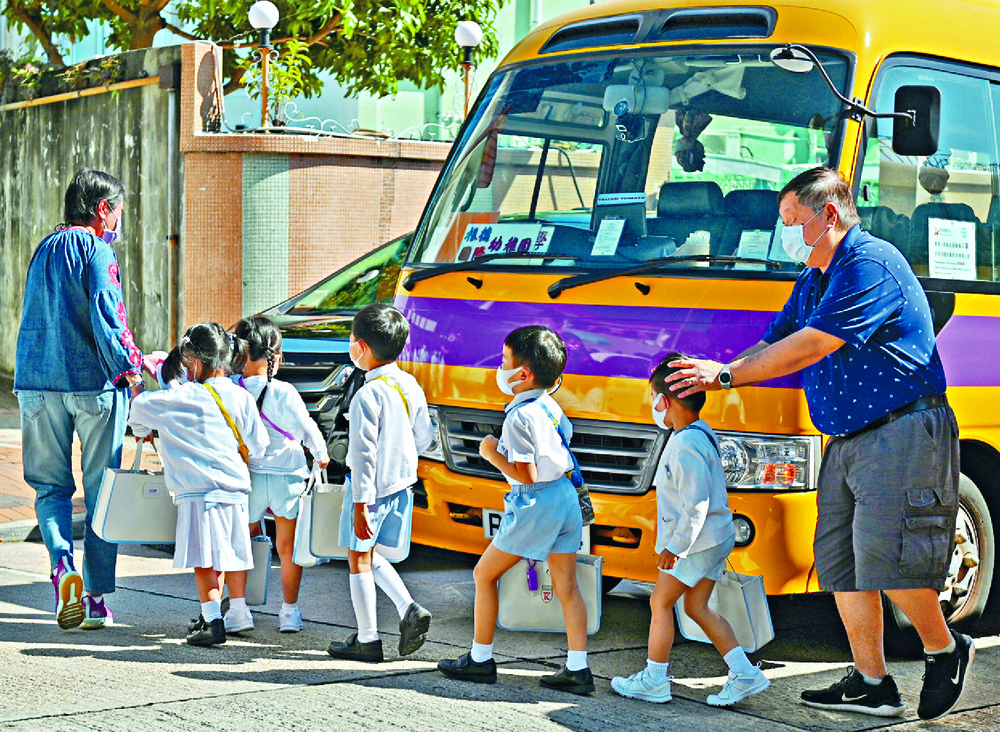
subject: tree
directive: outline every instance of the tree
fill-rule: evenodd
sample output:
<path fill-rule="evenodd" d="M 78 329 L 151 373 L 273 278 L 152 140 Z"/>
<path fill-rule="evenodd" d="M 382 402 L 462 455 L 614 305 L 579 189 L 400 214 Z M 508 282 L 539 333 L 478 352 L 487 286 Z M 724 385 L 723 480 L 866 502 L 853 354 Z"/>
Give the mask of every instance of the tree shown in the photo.
<path fill-rule="evenodd" d="M 480 55 L 493 56 L 497 47 L 492 21 L 503 0 L 274 0 L 282 16 L 272 32 L 272 42 L 279 51 L 291 44 L 293 65 L 301 76 L 300 92 L 309 98 L 321 91 L 320 71 L 328 71 L 353 94 L 365 91 L 377 96 L 396 94 L 400 81 L 410 81 L 423 88 L 444 87 L 443 70 L 456 68 L 459 51 L 452 36 L 459 20 L 473 19 L 485 28 Z M 88 34 L 87 21 L 102 20 L 110 26 L 109 49 L 124 51 L 150 47 L 157 32 L 165 29 L 189 40 L 211 40 L 232 51 L 223 54 L 227 93 L 243 85 L 248 70 L 257 62 L 253 54 L 257 44 L 246 16 L 252 0 L 0 0 L 0 10 L 15 30 L 28 30 L 39 40 L 52 66 L 66 66 L 56 38 L 63 37 L 75 42 Z M 167 19 L 176 16 L 178 24 Z"/>

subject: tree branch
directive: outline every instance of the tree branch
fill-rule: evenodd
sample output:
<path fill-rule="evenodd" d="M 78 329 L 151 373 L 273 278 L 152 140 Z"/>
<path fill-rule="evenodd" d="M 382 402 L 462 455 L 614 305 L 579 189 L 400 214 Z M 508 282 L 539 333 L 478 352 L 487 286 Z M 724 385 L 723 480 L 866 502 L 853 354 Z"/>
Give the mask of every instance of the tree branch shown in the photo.
<path fill-rule="evenodd" d="M 165 21 L 164 22 L 164 29 L 168 30 L 177 35 L 192 41 L 205 40 L 200 36 L 194 35 L 184 30 Z"/>
<path fill-rule="evenodd" d="M 320 29 L 309 38 L 307 42 L 310 46 L 315 44 L 337 29 L 341 22 L 342 18 L 342 14 L 338 12 L 328 19 Z"/>
<path fill-rule="evenodd" d="M 172 0 L 158 0 L 153 4 L 153 9 L 155 13 L 160 14 L 163 10 Z"/>
<path fill-rule="evenodd" d="M 11 4 L 11 8 L 16 16 L 27 26 L 32 33 L 41 43 L 45 52 L 49 59 L 50 63 L 60 68 L 65 68 L 65 61 L 58 47 L 52 40 L 51 36 L 40 20 L 30 15 L 26 9 L 20 5 Z"/>
<path fill-rule="evenodd" d="M 114 0 L 101 0 L 101 3 L 111 12 L 124 20 L 130 24 L 137 24 L 139 21 L 139 17 L 129 9 L 124 7 Z"/>

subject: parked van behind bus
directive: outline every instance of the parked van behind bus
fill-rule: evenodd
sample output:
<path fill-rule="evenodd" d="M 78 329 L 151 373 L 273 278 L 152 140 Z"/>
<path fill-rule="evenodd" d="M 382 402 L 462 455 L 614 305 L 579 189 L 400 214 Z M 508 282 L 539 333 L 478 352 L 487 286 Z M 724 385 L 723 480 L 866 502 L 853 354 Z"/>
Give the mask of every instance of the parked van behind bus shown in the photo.
<path fill-rule="evenodd" d="M 520 325 L 542 324 L 560 333 L 569 350 L 565 376 L 554 396 L 574 423 L 573 442 L 598 515 L 589 532 L 590 550 L 603 556 L 605 576 L 653 580 L 656 502 L 650 482 L 665 439 L 649 420 L 647 379 L 652 362 L 673 349 L 726 363 L 758 340 L 788 297 L 800 268 L 781 251 L 777 191 L 796 174 L 820 164 L 838 168 L 853 186 L 865 229 L 897 245 L 920 276 L 932 305 L 952 403 L 962 429 L 961 505 L 950 581 L 940 598 L 952 622 L 974 623 L 989 595 L 995 555 L 992 515 L 1000 515 L 1000 342 L 1000 177 L 998 173 L 1000 117 L 1000 6 L 972 0 L 788 1 L 612 0 L 558 18 L 530 33 L 489 77 L 445 165 L 409 249 L 395 303 L 411 321 L 411 341 L 403 359 L 425 389 L 440 435 L 438 447 L 421 461 L 413 540 L 454 550 L 481 552 L 498 524 L 507 484 L 477 453 L 481 438 L 500 429 L 504 399 L 493 381 L 504 335 Z M 769 595 L 817 591 L 812 546 L 816 515 L 816 479 L 825 441 L 811 422 L 797 375 L 734 391 L 711 393 L 703 414 L 720 436 L 738 543 L 731 557 L 738 572 L 761 574 Z"/>

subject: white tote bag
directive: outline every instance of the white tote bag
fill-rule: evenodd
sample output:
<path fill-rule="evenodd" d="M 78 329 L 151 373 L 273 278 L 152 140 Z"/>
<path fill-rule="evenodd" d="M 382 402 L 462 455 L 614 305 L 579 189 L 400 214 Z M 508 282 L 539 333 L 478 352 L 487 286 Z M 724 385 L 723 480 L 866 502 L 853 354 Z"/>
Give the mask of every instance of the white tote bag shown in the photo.
<path fill-rule="evenodd" d="M 99 492 L 92 522 L 93 531 L 103 540 L 114 543 L 174 544 L 175 540 L 177 516 L 177 509 L 166 486 L 163 472 L 140 471 L 143 442 L 139 442 L 136 449 L 135 460 L 131 470 L 107 468 Z"/>
<path fill-rule="evenodd" d="M 529 560 L 523 559 L 502 576 L 498 583 L 499 603 L 497 626 L 507 630 L 522 630 L 546 632 L 565 632 L 566 628 L 560 601 L 555 595 L 547 562 L 539 561 L 534 564 L 536 581 L 529 580 Z M 592 635 L 600 629 L 602 606 L 602 575 L 603 557 L 591 555 L 577 555 L 577 582 L 587 609 L 587 634 Z"/>
<path fill-rule="evenodd" d="M 748 652 L 754 652 L 773 639 L 775 634 L 761 576 L 739 574 L 734 571 L 726 570 L 711 593 L 708 606 L 721 615 L 731 626 L 740 645 Z M 685 613 L 683 607 L 683 597 L 675 605 L 675 611 L 681 635 L 688 640 L 703 642 L 711 642 L 700 626 Z"/>
<path fill-rule="evenodd" d="M 300 495 L 298 503 L 299 508 L 296 525 L 293 552 L 293 562 L 302 567 L 313 567 L 319 563 L 319 558 L 312 554 L 310 550 L 311 539 L 312 511 L 313 502 L 312 497 L 314 487 L 317 482 L 324 479 L 325 472 L 318 465 L 314 464 L 313 469 L 307 482 L 306 490 Z"/>
<path fill-rule="evenodd" d="M 265 533 L 251 538 L 251 548 L 254 567 L 247 574 L 247 580 L 245 590 L 246 605 L 258 606 L 267 604 L 268 579 L 272 552 L 272 544 L 270 539 Z"/>

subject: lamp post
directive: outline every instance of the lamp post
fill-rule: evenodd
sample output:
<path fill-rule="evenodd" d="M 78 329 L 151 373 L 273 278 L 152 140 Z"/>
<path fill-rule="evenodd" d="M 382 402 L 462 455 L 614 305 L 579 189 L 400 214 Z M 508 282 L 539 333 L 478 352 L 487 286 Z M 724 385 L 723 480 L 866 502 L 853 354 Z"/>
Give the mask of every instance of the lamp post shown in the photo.
<path fill-rule="evenodd" d="M 463 50 L 463 59 L 460 63 L 464 70 L 464 84 L 465 88 L 464 111 L 463 116 L 467 117 L 470 103 L 471 87 L 471 70 L 474 65 L 473 53 L 482 40 L 483 34 L 481 27 L 474 21 L 469 20 L 459 22 L 455 31 L 455 41 Z"/>
<path fill-rule="evenodd" d="M 261 97 L 262 103 L 261 126 L 266 128 L 269 124 L 268 86 L 269 80 L 269 59 L 271 52 L 270 31 L 277 23 L 279 19 L 279 12 L 276 6 L 268 0 L 258 0 L 249 9 L 248 18 L 251 25 L 260 32 L 261 70 Z"/>

